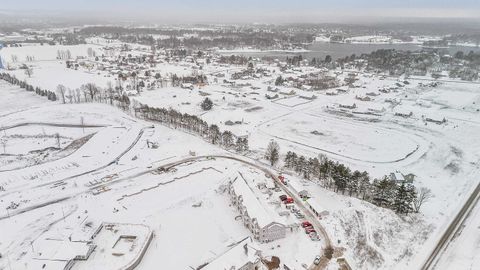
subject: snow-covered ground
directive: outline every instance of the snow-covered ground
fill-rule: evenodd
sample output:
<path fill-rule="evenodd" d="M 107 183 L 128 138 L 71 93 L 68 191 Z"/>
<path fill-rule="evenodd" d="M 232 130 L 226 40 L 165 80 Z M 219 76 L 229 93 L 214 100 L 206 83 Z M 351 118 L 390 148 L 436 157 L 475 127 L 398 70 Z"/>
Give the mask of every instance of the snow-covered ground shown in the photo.
<path fill-rule="evenodd" d="M 435 267 L 435 269 L 441 270 L 452 269 L 460 269 L 471 270 L 476 269 L 480 262 L 480 254 L 478 251 L 480 247 L 480 205 L 477 205 L 472 211 L 466 222 L 459 230 L 453 240 L 449 245 Z"/>
<path fill-rule="evenodd" d="M 477 138 L 480 133 L 480 100 L 479 83 L 441 82 L 437 88 L 419 85 L 430 80 L 425 77 L 412 77 L 406 85 L 403 78 L 383 78 L 368 74 L 359 74 L 355 87 L 312 92 L 281 85 L 274 92 L 267 90 L 281 71 L 276 65 L 261 64 L 257 66 L 269 70 L 270 76 L 238 80 L 235 87 L 220 79 L 215 82 L 212 73 L 225 73 L 227 79 L 241 68 L 213 64 L 205 66 L 201 72 L 207 75 L 210 84 L 190 90 L 177 87 L 167 87 L 144 91 L 131 99 L 151 106 L 172 108 L 184 113 L 195 114 L 208 122 L 239 135 L 248 135 L 251 152 L 248 157 L 261 162 L 268 142 L 274 138 L 280 145 L 282 155 L 289 150 L 312 157 L 324 154 L 355 169 L 368 171 L 375 179 L 396 170 L 416 175 L 415 186 L 431 188 L 434 197 L 424 205 L 421 213 L 403 217 L 360 200 L 326 190 L 316 183 L 304 181 L 293 175 L 287 176 L 293 181 L 304 186 L 329 214 L 321 221 L 336 246 L 344 249 L 344 256 L 355 269 L 401 269 L 418 267 L 459 208 L 464 198 L 479 179 L 480 143 Z M 96 227 L 103 222 L 146 224 L 156 234 L 138 269 L 151 269 L 161 265 L 166 269 L 195 268 L 214 259 L 232 244 L 251 234 L 235 217 L 238 215 L 221 188 L 231 176 L 239 172 L 256 180 L 265 177 L 257 170 L 235 161 L 219 160 L 199 160 L 178 164 L 172 172 L 151 171 L 156 167 L 192 158 L 192 150 L 197 156 L 229 153 L 196 137 L 177 130 L 139 120 L 117 109 L 104 104 L 63 104 L 49 101 L 0 81 L 0 127 L 30 122 L 71 125 L 88 124 L 99 126 L 94 128 L 56 127 L 37 125 L 17 127 L 1 134 L 7 141 L 6 152 L 22 154 L 56 145 L 56 139 L 32 137 L 39 134 L 61 134 L 64 145 L 76 139 L 93 134 L 91 138 L 71 153 L 34 164 L 15 164 L 12 171 L 0 171 L 0 185 L 6 191 L 0 191 L 0 254 L 0 269 L 31 269 L 38 264 L 38 253 L 47 248 L 44 243 L 49 231 L 65 232 L 77 228 Z M 21 63 L 26 56 L 34 55 L 36 60 L 27 62 L 34 72 L 30 79 L 22 70 L 7 71 L 30 84 L 54 91 L 59 83 L 74 89 L 92 81 L 103 88 L 116 79 L 107 72 L 66 69 L 65 62 L 55 58 L 57 50 L 70 50 L 74 56 L 87 57 L 87 48 L 94 47 L 101 54 L 103 45 L 118 46 L 101 39 L 91 39 L 87 45 L 10 48 L 2 50 L 2 57 L 7 61 L 15 54 Z M 311 241 L 304 232 L 292 230 L 285 239 L 260 245 L 266 256 L 274 255 L 298 269 L 310 264 L 321 249 L 321 243 Z M 475 213 L 461 236 L 471 240 L 469 259 L 462 259 L 457 248 L 448 253 L 452 260 L 476 261 L 477 241 L 469 237 L 477 233 Z M 172 73 L 191 75 L 193 63 L 181 62 L 159 63 L 154 69 L 166 77 Z M 301 67 L 282 75 L 296 77 L 315 71 L 308 67 Z M 198 106 L 206 96 L 214 102 L 213 110 L 205 112 Z M 447 119 L 445 124 L 428 123 L 427 118 L 438 120 Z M 157 142 L 159 149 L 149 148 L 147 142 Z M 411 117 L 401 117 L 394 113 L 411 113 Z M 348 75 L 344 73 L 337 76 L 341 81 Z M 368 95 L 372 101 L 358 100 Z M 58 262 L 50 262 L 52 269 L 58 266 Z M 327 95 L 327 91 L 336 91 L 336 95 Z M 272 99 L 266 98 L 276 94 L 280 97 Z M 354 104 L 355 109 L 344 108 Z"/>

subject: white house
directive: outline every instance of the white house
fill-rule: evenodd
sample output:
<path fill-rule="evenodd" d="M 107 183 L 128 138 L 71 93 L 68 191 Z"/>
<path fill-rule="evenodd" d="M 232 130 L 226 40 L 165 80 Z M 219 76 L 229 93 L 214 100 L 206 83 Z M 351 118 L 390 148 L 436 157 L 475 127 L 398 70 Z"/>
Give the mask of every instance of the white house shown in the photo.
<path fill-rule="evenodd" d="M 391 181 L 396 183 L 397 184 L 408 183 L 412 183 L 414 179 L 415 175 L 412 174 L 404 175 L 399 171 L 395 171 L 395 172 L 390 173 L 389 178 Z"/>

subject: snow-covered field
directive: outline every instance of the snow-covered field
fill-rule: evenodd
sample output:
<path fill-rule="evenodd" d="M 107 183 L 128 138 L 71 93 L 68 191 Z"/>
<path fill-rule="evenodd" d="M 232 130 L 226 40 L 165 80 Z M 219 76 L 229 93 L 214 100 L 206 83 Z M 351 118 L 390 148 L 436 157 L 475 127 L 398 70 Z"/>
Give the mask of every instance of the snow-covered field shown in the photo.
<path fill-rule="evenodd" d="M 287 176 L 293 181 L 304 186 L 328 213 L 321 221 L 336 246 L 344 250 L 343 255 L 354 269 L 397 269 L 414 268 L 421 264 L 470 191 L 479 181 L 480 140 L 480 98 L 479 83 L 441 82 L 438 87 L 427 87 L 419 85 L 429 79 L 421 77 L 409 78 L 409 84 L 403 84 L 404 79 L 380 77 L 360 74 L 354 88 L 343 87 L 336 95 L 327 95 L 327 91 L 307 91 L 281 85 L 275 93 L 267 90 L 280 71 L 275 65 L 258 64 L 272 72 L 270 76 L 238 80 L 246 86 L 238 86 L 213 81 L 213 73 L 224 72 L 227 78 L 240 67 L 223 67 L 213 64 L 204 66 L 203 72 L 211 84 L 190 90 L 174 87 L 145 90 L 131 99 L 155 107 L 173 108 L 183 113 L 195 114 L 208 122 L 239 135 L 249 135 L 251 153 L 247 157 L 264 167 L 263 154 L 268 142 L 274 138 L 280 145 L 282 156 L 289 150 L 312 157 L 322 154 L 348 165 L 353 169 L 366 170 L 375 178 L 397 171 L 416 174 L 415 186 L 431 188 L 434 197 L 424 205 L 421 213 L 404 217 L 366 202 L 330 191 L 313 182 L 306 182 L 293 175 Z M 93 135 L 73 152 L 33 164 L 12 161 L 5 165 L 0 159 L 0 214 L 0 269 L 31 269 L 40 265 L 38 255 L 49 248 L 45 241 L 53 231 L 56 237 L 68 239 L 67 233 L 98 226 L 103 222 L 144 224 L 154 231 L 155 236 L 138 269 L 151 269 L 161 265 L 166 269 L 180 269 L 195 268 L 214 259 L 232 244 L 251 234 L 236 218 L 237 214 L 221 187 L 238 172 L 254 180 L 266 178 L 259 170 L 231 160 L 188 160 L 194 151 L 196 156 L 223 154 L 236 155 L 181 131 L 139 120 L 120 110 L 104 104 L 62 104 L 50 101 L 0 81 L 0 126 L 11 126 L 27 122 L 34 122 L 43 124 L 17 127 L 1 132 L 2 140 L 6 140 L 5 153 L 18 155 L 56 146 L 55 133 L 60 134 L 61 147 L 88 135 Z M 21 70 L 7 71 L 33 85 L 54 91 L 59 83 L 73 89 L 91 81 L 102 87 L 116 80 L 106 72 L 66 69 L 64 61 L 55 59 L 57 50 L 70 50 L 73 55 L 87 57 L 87 48 L 94 47 L 101 54 L 105 40 L 93 39 L 87 45 L 10 48 L 2 50 L 2 57 L 7 60 L 17 54 L 20 62 L 28 55 L 35 55 L 35 60 L 27 63 L 34 71 L 31 79 Z M 310 264 L 321 249 L 323 242 L 312 242 L 302 230 L 292 229 L 285 239 L 260 245 L 265 256 L 274 255 L 298 269 Z M 165 76 L 172 73 L 187 75 L 192 73 L 190 62 L 159 63 L 155 68 Z M 477 260 L 478 241 L 469 237 L 479 231 L 475 228 L 476 212 L 455 245 L 460 245 L 460 238 L 471 239 L 469 261 Z M 200 107 L 200 102 L 207 96 L 214 102 L 213 110 L 205 112 Z M 305 67 L 287 74 L 294 77 L 311 72 L 311 68 Z M 175 170 L 164 172 L 153 171 L 157 167 L 173 163 Z M 47 261 L 48 269 L 62 269 L 62 263 Z M 447 254 L 454 260 L 463 260 L 456 249 Z M 99 126 L 94 128 L 76 128 L 81 122 Z M 429 123 L 428 118 L 447 121 L 442 124 Z M 148 142 L 158 143 L 158 149 L 148 148 Z M 358 100 L 371 93 L 372 101 Z M 411 113 L 411 117 L 401 117 L 394 113 Z M 55 127 L 47 125 L 53 123 L 73 126 Z M 279 98 L 269 99 L 274 93 Z"/>

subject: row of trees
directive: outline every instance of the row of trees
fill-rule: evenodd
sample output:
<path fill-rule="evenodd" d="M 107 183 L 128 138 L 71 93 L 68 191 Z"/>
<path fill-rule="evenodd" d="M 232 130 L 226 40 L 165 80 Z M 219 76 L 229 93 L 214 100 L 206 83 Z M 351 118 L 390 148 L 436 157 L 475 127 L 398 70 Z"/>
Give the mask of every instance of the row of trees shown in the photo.
<path fill-rule="evenodd" d="M 24 81 L 18 80 L 16 77 L 6 73 L 0 73 L 0 79 L 1 79 L 26 90 L 31 92 L 35 92 L 37 95 L 44 96 L 48 98 L 48 100 L 55 101 L 57 100 L 57 96 L 55 92 L 50 91 L 42 89 L 38 87 L 35 87 L 35 88 L 31 85 Z"/>
<path fill-rule="evenodd" d="M 355 170 L 354 171 L 344 164 L 328 159 L 324 154 L 317 157 L 311 158 L 288 151 L 284 160 L 284 167 L 295 172 L 306 180 L 318 180 L 324 188 L 330 189 L 338 193 L 354 196 L 360 199 L 368 201 L 378 206 L 388 208 L 393 210 L 399 214 L 407 214 L 411 212 L 419 212 L 420 208 L 431 196 L 430 190 L 423 188 L 417 190 L 411 183 L 402 183 L 398 184 L 391 180 L 386 176 L 380 179 L 371 180 L 368 172 Z M 280 158 L 280 149 L 277 142 L 271 141 L 268 146 L 264 157 L 269 161 L 272 166 L 279 162 Z"/>
<path fill-rule="evenodd" d="M 244 152 L 249 150 L 248 137 L 240 137 L 235 135 L 230 131 L 226 130 L 222 132 L 217 125 L 213 124 L 209 125 L 208 123 L 197 116 L 179 112 L 173 109 L 159 108 L 151 107 L 144 104 L 139 104 L 135 110 L 135 115 L 147 120 L 157 122 L 176 129 L 181 129 L 195 134 L 205 139 L 212 144 L 221 146 L 227 149 L 233 149 L 239 152 Z"/>

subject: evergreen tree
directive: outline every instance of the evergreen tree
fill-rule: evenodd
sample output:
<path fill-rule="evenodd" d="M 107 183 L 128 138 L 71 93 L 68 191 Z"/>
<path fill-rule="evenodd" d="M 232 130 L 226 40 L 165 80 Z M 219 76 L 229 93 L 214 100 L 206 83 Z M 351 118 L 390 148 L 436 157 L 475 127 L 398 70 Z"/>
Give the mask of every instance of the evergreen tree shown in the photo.
<path fill-rule="evenodd" d="M 303 169 L 306 165 L 306 158 L 302 155 L 300 156 L 299 156 L 296 163 L 295 164 L 294 169 L 296 173 L 300 174 L 303 170 Z"/>
<path fill-rule="evenodd" d="M 373 203 L 379 206 L 388 208 L 391 206 L 392 202 L 392 198 L 393 198 L 395 194 L 394 194 L 396 186 L 394 182 L 391 182 L 386 176 L 379 180 L 375 180 L 373 184 Z"/>
<path fill-rule="evenodd" d="M 416 193 L 414 188 L 411 184 L 405 185 L 403 182 L 396 190 L 395 194 L 395 198 L 392 206 L 394 211 L 398 213 L 399 214 L 407 214 L 413 211 L 413 205 L 412 203 L 416 196 Z"/>
<path fill-rule="evenodd" d="M 211 110 L 213 106 L 213 102 L 207 97 L 208 98 L 205 98 L 201 104 L 201 108 L 205 111 Z"/>
<path fill-rule="evenodd" d="M 282 76 L 278 76 L 275 82 L 276 87 L 277 86 L 281 86 L 284 82 L 284 80 Z"/>
<path fill-rule="evenodd" d="M 224 146 L 228 148 L 232 146 L 233 144 L 233 136 L 232 132 L 228 131 L 224 131 L 222 134 L 222 142 Z"/>
<path fill-rule="evenodd" d="M 361 173 L 357 170 L 355 171 L 354 171 L 349 180 L 347 184 L 347 188 L 348 190 L 349 196 L 351 196 L 358 193 L 359 181 L 361 177 Z"/>
<path fill-rule="evenodd" d="M 285 161 L 285 167 L 291 169 L 293 169 L 295 165 L 297 160 L 297 156 L 295 152 L 289 151 L 288 151 L 285 158 L 284 163 Z"/>
<path fill-rule="evenodd" d="M 368 174 L 369 173 L 365 171 L 361 173 L 361 174 L 358 185 L 358 193 L 362 195 L 362 199 L 365 199 L 368 191 L 370 190 L 370 178 Z"/>

